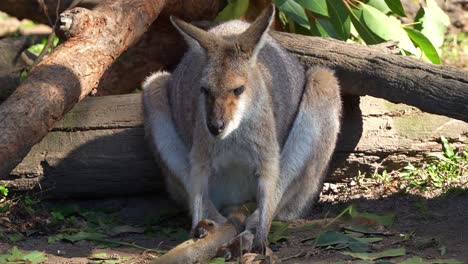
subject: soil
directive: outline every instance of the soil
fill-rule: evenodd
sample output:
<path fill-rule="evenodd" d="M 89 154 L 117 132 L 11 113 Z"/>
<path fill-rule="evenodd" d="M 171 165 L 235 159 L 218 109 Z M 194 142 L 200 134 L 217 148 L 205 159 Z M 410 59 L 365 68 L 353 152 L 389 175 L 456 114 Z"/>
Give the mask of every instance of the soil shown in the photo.
<path fill-rule="evenodd" d="M 468 262 L 468 230 L 466 226 L 468 219 L 468 189 L 455 189 L 448 193 L 430 198 L 412 194 L 393 193 L 387 196 L 378 191 L 373 195 L 373 188 L 361 193 L 358 187 L 352 187 L 352 198 L 340 191 L 337 192 L 327 186 L 309 217 L 293 221 L 289 224 L 290 232 L 286 240 L 270 245 L 276 257 L 286 263 L 363 263 L 351 257 L 343 255 L 341 250 L 327 250 L 314 248 L 313 245 L 306 245 L 300 241 L 316 234 L 321 228 L 305 231 L 297 229 L 306 225 L 335 217 L 349 205 L 354 203 L 359 211 L 381 215 L 394 214 L 395 222 L 385 230 L 387 235 L 383 241 L 373 244 L 371 250 L 375 251 L 398 247 L 406 247 L 406 256 L 388 259 L 393 263 L 398 263 L 413 256 L 417 256 L 427 259 L 451 258 Z M 57 206 L 70 205 L 78 206 L 82 210 L 89 210 L 111 212 L 119 221 L 119 225 L 147 227 L 149 219 L 158 219 L 159 223 L 153 227 L 160 231 L 166 229 L 183 231 L 189 229 L 189 217 L 184 213 L 174 211 L 175 205 L 159 194 L 159 196 L 128 197 L 94 200 L 49 201 L 43 204 L 43 210 L 48 211 Z M 36 250 L 46 252 L 48 259 L 45 263 L 92 263 L 88 257 L 92 254 L 104 252 L 119 257 L 128 256 L 132 258 L 118 263 L 148 263 L 159 254 L 130 247 L 110 247 L 105 244 L 87 241 L 72 243 L 62 241 L 50 244 L 46 241 L 52 235 L 43 230 L 15 243 L 0 243 L 0 252 L 7 252 L 14 246 L 27 251 Z M 152 234 L 137 233 L 139 234 L 125 233 L 108 239 L 135 244 L 141 247 L 162 250 L 168 250 L 182 241 L 187 233 L 180 236 L 170 232 L 156 232 Z M 339 220 L 331 229 L 338 230 L 346 224 L 346 220 Z M 400 234 L 409 234 L 415 233 L 408 241 L 402 243 Z M 442 257 L 440 247 L 446 247 L 446 253 Z"/>

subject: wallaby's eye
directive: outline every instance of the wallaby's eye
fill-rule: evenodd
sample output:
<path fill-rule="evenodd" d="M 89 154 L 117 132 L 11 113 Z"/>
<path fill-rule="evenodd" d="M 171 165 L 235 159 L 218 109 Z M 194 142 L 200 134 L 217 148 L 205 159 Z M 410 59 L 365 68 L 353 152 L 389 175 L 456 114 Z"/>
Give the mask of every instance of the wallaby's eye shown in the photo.
<path fill-rule="evenodd" d="M 208 88 L 207 88 L 203 86 L 201 87 L 201 91 L 204 95 L 208 95 L 209 93 L 209 92 Z"/>
<path fill-rule="evenodd" d="M 238 96 L 242 94 L 244 92 L 245 88 L 244 86 L 241 86 L 233 90 L 234 95 Z"/>

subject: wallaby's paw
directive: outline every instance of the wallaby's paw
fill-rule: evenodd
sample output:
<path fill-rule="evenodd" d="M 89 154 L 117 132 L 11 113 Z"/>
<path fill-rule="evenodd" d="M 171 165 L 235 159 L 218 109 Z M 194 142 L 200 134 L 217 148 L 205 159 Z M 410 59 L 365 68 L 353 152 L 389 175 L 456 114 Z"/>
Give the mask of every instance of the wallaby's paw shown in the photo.
<path fill-rule="evenodd" d="M 235 238 L 228 243 L 219 248 L 217 252 L 217 257 L 222 257 L 226 260 L 230 260 L 239 257 L 245 253 L 250 252 L 252 248 L 252 246 L 254 239 L 254 235 L 248 230 L 241 233 Z"/>
<path fill-rule="evenodd" d="M 215 230 L 219 225 L 215 222 L 211 220 L 207 219 L 203 219 L 205 220 L 201 220 L 193 229 L 192 232 L 194 238 L 203 238 L 207 236 Z"/>
<path fill-rule="evenodd" d="M 256 236 L 254 241 L 253 242 L 252 248 L 251 252 L 256 253 L 261 255 L 265 255 L 268 243 L 267 238 L 263 238 L 259 236 Z"/>

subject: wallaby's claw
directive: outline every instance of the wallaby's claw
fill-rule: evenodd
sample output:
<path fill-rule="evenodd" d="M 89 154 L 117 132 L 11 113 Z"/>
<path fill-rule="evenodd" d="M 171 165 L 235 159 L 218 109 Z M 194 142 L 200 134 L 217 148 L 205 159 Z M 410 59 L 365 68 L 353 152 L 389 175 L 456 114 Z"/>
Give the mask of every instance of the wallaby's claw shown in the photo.
<path fill-rule="evenodd" d="M 267 241 L 258 237 L 257 236 L 253 242 L 252 248 L 251 252 L 256 253 L 261 255 L 265 255 L 266 254 L 266 250 L 268 243 Z"/>
<path fill-rule="evenodd" d="M 219 225 L 215 222 L 211 220 L 207 219 L 203 219 L 205 220 L 202 220 L 193 228 L 192 233 L 194 238 L 199 238 L 199 239 L 203 238 L 207 236 L 215 230 Z"/>
<path fill-rule="evenodd" d="M 219 248 L 216 255 L 218 257 L 222 257 L 226 260 L 230 260 L 239 257 L 244 254 L 251 251 L 254 238 L 254 235 L 249 231 L 244 231 L 237 236 L 228 243 Z"/>

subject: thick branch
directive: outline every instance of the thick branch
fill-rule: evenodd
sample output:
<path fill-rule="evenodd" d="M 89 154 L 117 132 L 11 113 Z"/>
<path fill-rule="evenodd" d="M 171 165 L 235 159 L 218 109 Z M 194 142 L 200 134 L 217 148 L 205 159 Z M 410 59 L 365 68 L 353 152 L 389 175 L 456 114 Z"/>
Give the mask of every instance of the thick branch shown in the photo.
<path fill-rule="evenodd" d="M 6 176 L 22 159 L 29 151 L 31 147 L 42 139 L 53 125 L 57 121 L 80 100 L 90 93 L 97 85 L 101 76 L 114 60 L 130 46 L 134 44 L 156 18 L 164 6 L 166 0 L 127 0 L 115 1 L 109 0 L 100 2 L 92 11 L 84 8 L 75 8 L 64 13 L 62 22 L 67 22 L 65 27 L 65 34 L 69 39 L 57 48 L 55 52 L 41 62 L 30 74 L 28 78 L 0 107 L 0 176 Z"/>
<path fill-rule="evenodd" d="M 283 33 L 273 33 L 273 35 L 286 49 L 299 58 L 302 63 L 308 66 L 319 65 L 324 65 L 335 69 L 339 78 L 344 94 L 357 95 L 369 95 L 381 98 L 397 103 L 403 103 L 417 107 L 422 110 L 431 113 L 448 116 L 468 122 L 468 72 L 451 67 L 429 64 L 413 58 L 383 53 L 371 47 L 349 44 L 341 41 Z"/>

